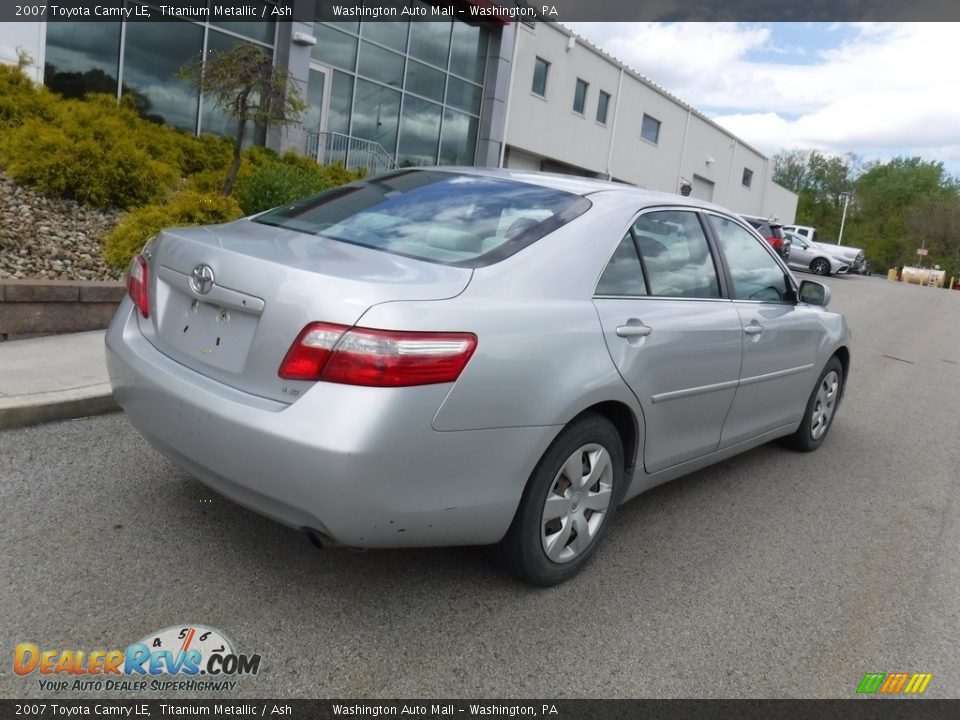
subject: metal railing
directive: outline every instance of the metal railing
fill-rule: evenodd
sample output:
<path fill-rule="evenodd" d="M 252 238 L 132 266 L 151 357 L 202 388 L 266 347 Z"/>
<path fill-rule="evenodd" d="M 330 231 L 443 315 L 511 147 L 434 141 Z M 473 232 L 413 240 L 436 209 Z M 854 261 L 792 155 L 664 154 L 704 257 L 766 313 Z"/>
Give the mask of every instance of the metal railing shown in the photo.
<path fill-rule="evenodd" d="M 398 168 L 393 158 L 379 143 L 335 132 L 315 132 L 308 134 L 306 152 L 307 156 L 314 157 L 320 165 L 340 164 L 350 171 L 365 169 L 368 175 L 377 175 Z"/>

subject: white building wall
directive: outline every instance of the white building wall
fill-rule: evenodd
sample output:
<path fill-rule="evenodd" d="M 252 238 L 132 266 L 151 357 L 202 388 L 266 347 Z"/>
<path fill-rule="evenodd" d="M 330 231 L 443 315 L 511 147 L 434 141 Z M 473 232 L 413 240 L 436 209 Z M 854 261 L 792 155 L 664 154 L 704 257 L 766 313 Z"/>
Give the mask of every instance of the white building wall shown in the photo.
<path fill-rule="evenodd" d="M 42 83 L 43 75 L 46 29 L 46 24 L 42 22 L 8 22 L 0 24 L 0 62 L 14 65 L 18 64 L 18 49 L 26 52 L 33 61 L 26 69 L 27 74 L 37 83 Z"/>
<path fill-rule="evenodd" d="M 796 194 L 771 181 L 767 187 L 767 196 L 765 202 L 763 215 L 777 220 L 784 224 L 791 224 L 795 223 L 798 198 Z"/>
<path fill-rule="evenodd" d="M 598 174 L 606 173 L 606 162 L 613 111 L 612 102 L 608 112 L 607 125 L 602 125 L 595 120 L 600 89 L 615 95 L 619 69 L 579 44 L 568 50 L 566 35 L 548 24 L 538 23 L 535 33 L 527 25 L 519 24 L 515 65 L 515 75 L 509 104 L 506 140 L 509 145 L 546 158 L 553 158 Z M 538 96 L 531 90 L 535 64 L 538 56 L 550 63 L 545 97 Z M 574 92 L 578 76 L 589 83 L 584 115 L 579 115 L 573 111 Z"/>
<path fill-rule="evenodd" d="M 507 166 L 530 168 L 532 158 L 575 166 L 585 174 L 624 181 L 654 190 L 678 192 L 682 181 L 694 183 L 694 195 L 711 194 L 712 201 L 737 212 L 758 215 L 778 214 L 786 222 L 792 222 L 796 209 L 796 195 L 771 182 L 772 161 L 725 130 L 558 24 L 539 22 L 533 27 L 517 24 L 518 37 L 506 126 Z M 545 98 L 532 93 L 532 80 L 537 56 L 550 63 Z M 656 145 L 640 137 L 644 113 L 660 121 L 660 133 Z M 577 78 L 589 82 L 585 113 L 581 116 L 572 109 Z M 606 124 L 595 121 L 600 89 L 612 95 Z M 750 187 L 742 185 L 744 167 L 754 171 Z"/>
<path fill-rule="evenodd" d="M 687 116 L 686 110 L 652 88 L 638 81 L 625 72 L 620 92 L 620 102 L 615 129 L 610 175 L 615 178 L 636 184 L 649 189 L 676 193 L 679 189 L 679 161 L 684 147 L 684 128 Z M 657 144 L 650 142 L 640 137 L 644 113 L 661 122 Z"/>

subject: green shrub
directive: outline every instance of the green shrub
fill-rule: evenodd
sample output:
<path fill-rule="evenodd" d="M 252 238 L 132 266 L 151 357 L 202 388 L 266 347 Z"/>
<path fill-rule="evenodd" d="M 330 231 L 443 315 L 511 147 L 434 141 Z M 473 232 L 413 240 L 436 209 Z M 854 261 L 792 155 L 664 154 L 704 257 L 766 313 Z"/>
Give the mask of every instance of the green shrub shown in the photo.
<path fill-rule="evenodd" d="M 181 132 L 179 132 L 182 151 L 181 171 L 185 177 L 205 172 L 216 171 L 225 174 L 231 158 L 231 142 L 226 138 L 208 134 L 197 137 Z"/>
<path fill-rule="evenodd" d="M 219 193 L 224 183 L 231 160 L 231 150 L 230 141 L 223 139 L 226 144 L 226 153 L 221 164 L 211 163 L 209 167 L 191 174 L 186 180 L 186 188 L 203 193 Z M 250 176 L 262 165 L 276 162 L 279 157 L 274 151 L 260 146 L 251 146 L 243 151 L 242 161 L 235 186 L 248 180 Z M 203 136 L 204 140 L 214 136 Z"/>
<path fill-rule="evenodd" d="M 0 136 L 0 160 L 9 174 L 20 183 L 33 186 L 47 195 L 72 198 L 86 204 L 127 208 L 144 204 L 161 198 L 176 187 L 180 180 L 178 147 L 168 139 L 175 131 L 140 121 L 128 107 L 118 107 L 114 99 L 107 96 L 93 96 L 85 100 L 63 100 L 56 103 L 50 120 L 37 117 L 31 118 Z"/>
<path fill-rule="evenodd" d="M 19 126 L 29 118 L 39 118 L 48 120 L 52 117 L 58 98 L 44 87 L 38 87 L 18 67 L 0 64 L 0 129 L 5 130 Z"/>
<path fill-rule="evenodd" d="M 36 85 L 17 68 L 0 65 L 0 166 L 19 183 L 32 186 L 47 195 L 71 198 L 90 205 L 128 209 L 159 203 L 169 210 L 171 204 L 162 201 L 179 188 L 201 195 L 220 193 L 232 156 L 232 140 L 210 135 L 199 137 L 142 118 L 135 95 L 125 94 L 119 103 L 112 95 L 90 94 L 81 99 L 67 99 Z M 349 172 L 340 166 L 320 167 L 311 159 L 290 151 L 282 156 L 267 148 L 253 145 L 245 150 L 234 193 L 242 209 L 250 214 L 360 178 L 361 174 Z"/>
<path fill-rule="evenodd" d="M 246 215 L 257 213 L 330 188 L 359 179 L 362 175 L 347 171 L 341 166 L 319 166 L 312 160 L 289 152 L 278 160 L 260 165 L 244 176 L 242 172 L 233 192 Z"/>
<path fill-rule="evenodd" d="M 104 256 L 108 263 L 119 268 L 125 268 L 133 256 L 140 251 L 147 240 L 166 227 L 190 225 L 205 225 L 230 221 L 242 217 L 243 213 L 233 197 L 224 197 L 216 193 L 199 193 L 187 189 L 171 196 L 166 202 L 144 206 L 126 213 L 116 227 L 104 240 Z"/>

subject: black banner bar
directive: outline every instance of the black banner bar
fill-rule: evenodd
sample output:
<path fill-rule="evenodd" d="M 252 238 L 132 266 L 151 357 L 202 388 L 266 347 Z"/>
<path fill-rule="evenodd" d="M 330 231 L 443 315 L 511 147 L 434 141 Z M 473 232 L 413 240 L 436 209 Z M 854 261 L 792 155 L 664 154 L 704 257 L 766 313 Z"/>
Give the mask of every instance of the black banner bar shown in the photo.
<path fill-rule="evenodd" d="M 337 718 L 379 718 L 388 717 L 437 720 L 445 718 L 542 718 L 548 720 L 892 720 L 937 720 L 960 717 L 960 700 L 883 699 L 815 700 L 453 700 L 287 700 L 265 699 L 207 700 L 63 700 L 53 699 L 0 700 L 0 719 L 107 717 L 141 720 L 147 718 L 200 717 L 217 718 L 265 718 L 301 720 L 325 720 Z"/>
<path fill-rule="evenodd" d="M 755 22 L 800 21 L 846 22 L 865 21 L 960 21 L 960 4 L 954 0 L 926 0 L 919 2 L 904 0 L 807 0 L 801 4 L 778 0 L 438 0 L 430 2 L 432 10 L 425 15 L 423 7 L 409 0 L 156 0 L 5 0 L 0 5 L 0 22 L 65 21 L 69 22 L 126 21 L 156 22 L 190 20 L 261 22 L 276 21 L 329 22 L 362 20 L 366 22 L 427 21 L 450 18 L 482 22 L 589 21 L 750 21 Z"/>

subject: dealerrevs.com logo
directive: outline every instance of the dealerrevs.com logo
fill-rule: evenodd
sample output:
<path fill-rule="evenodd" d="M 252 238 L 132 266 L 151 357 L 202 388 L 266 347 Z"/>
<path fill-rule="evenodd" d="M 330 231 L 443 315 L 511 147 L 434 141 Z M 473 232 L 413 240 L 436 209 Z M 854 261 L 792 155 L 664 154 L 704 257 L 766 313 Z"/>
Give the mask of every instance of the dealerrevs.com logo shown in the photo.
<path fill-rule="evenodd" d="M 42 649 L 31 642 L 16 645 L 14 656 L 14 673 L 23 677 L 36 675 L 40 691 L 66 691 L 128 692 L 147 691 L 229 691 L 234 689 L 242 676 L 257 675 L 262 657 L 258 654 L 238 654 L 233 644 L 222 631 L 202 625 L 194 624 L 169 627 L 150 634 L 123 650 L 76 650 Z"/>

